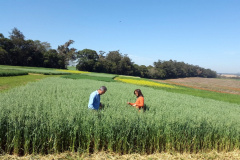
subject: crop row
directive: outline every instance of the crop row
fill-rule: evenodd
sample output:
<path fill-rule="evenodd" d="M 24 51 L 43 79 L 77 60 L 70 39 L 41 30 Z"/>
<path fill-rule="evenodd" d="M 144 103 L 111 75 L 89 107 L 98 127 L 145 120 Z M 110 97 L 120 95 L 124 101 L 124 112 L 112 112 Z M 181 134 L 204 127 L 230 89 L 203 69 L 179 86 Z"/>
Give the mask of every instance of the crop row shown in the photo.
<path fill-rule="evenodd" d="M 70 73 L 59 71 L 55 69 L 47 68 L 36 67 L 32 67 L 16 66 L 0 65 L 0 69 L 3 70 L 16 70 L 29 73 L 35 73 L 47 75 L 65 75 L 72 74 Z"/>
<path fill-rule="evenodd" d="M 13 76 L 24 75 L 28 75 L 28 72 L 19 70 L 7 69 L 0 69 L 0 77 L 7 76 Z"/>

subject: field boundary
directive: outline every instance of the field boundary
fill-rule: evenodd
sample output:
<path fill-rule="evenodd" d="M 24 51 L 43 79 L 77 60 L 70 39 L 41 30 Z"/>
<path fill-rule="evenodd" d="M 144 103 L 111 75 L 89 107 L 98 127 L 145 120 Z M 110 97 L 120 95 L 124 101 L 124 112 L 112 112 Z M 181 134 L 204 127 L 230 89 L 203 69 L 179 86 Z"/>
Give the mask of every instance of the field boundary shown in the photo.
<path fill-rule="evenodd" d="M 182 159 L 187 160 L 192 159 L 190 160 L 209 159 L 223 159 L 225 160 L 240 159 L 240 151 L 238 150 L 233 150 L 235 151 L 227 152 L 221 152 L 213 151 L 206 153 L 196 153 L 198 154 L 184 153 L 173 152 L 165 153 L 166 152 L 161 153 L 157 153 L 148 155 L 134 154 L 127 154 L 121 155 L 116 153 L 106 152 L 100 152 L 92 154 L 86 154 L 88 153 L 81 154 L 74 152 L 67 152 L 59 154 L 39 155 L 27 155 L 20 157 L 16 155 L 7 155 L 9 154 L 4 155 L 0 155 L 0 159 L 7 160 L 13 160 L 17 159 L 19 160 L 40 159 L 45 160 L 66 159 L 82 159 L 86 160 L 105 159 L 110 159 L 127 160 L 125 159 L 132 160 L 136 160 L 134 159 L 142 160 L 149 159 L 156 160 L 177 159 Z"/>

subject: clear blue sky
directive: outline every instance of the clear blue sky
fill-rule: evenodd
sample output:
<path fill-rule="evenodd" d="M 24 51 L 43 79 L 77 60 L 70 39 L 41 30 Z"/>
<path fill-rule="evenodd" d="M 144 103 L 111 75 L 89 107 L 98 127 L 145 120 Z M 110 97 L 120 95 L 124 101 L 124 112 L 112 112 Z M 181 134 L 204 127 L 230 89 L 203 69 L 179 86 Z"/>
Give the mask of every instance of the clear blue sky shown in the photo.
<path fill-rule="evenodd" d="M 159 60 L 171 60 L 182 61 L 189 64 L 198 65 L 205 68 L 209 68 L 220 73 L 235 73 L 240 72 L 240 0 L 0 0 L 0 34 L 2 32 L 6 38 L 15 26 L 25 35 L 26 39 L 39 40 L 43 42 L 49 42 L 53 49 L 71 39 L 76 41 L 71 47 L 81 50 L 86 48 L 96 50 L 97 52 L 101 50 L 107 52 L 119 49 L 122 54 L 127 54 L 137 64 L 142 65 L 153 65 L 153 62 Z"/>

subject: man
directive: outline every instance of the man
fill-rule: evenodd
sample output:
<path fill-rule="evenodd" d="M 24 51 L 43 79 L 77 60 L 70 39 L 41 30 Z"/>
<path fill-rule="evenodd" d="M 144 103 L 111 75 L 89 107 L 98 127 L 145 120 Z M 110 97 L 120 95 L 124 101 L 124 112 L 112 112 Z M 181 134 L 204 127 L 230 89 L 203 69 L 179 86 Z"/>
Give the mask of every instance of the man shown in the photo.
<path fill-rule="evenodd" d="M 91 93 L 90 96 L 88 106 L 88 108 L 94 110 L 98 110 L 101 106 L 100 99 L 100 95 L 103 95 L 107 90 L 108 89 L 104 86 L 101 87 L 97 90 Z"/>

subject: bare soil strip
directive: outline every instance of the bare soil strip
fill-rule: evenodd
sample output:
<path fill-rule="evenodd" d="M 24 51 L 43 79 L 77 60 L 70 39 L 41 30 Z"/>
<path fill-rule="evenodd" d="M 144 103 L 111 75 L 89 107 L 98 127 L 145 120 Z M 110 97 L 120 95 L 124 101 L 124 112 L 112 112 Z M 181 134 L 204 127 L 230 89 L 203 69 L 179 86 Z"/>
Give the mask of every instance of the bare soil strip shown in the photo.
<path fill-rule="evenodd" d="M 192 78 L 180 78 L 176 79 L 160 80 L 153 80 L 156 81 L 164 83 L 173 84 L 188 87 L 198 89 L 211 91 L 223 93 L 236 94 L 240 95 L 240 81 L 238 80 L 230 79 L 226 79 L 208 78 L 203 78 L 196 77 Z"/>

